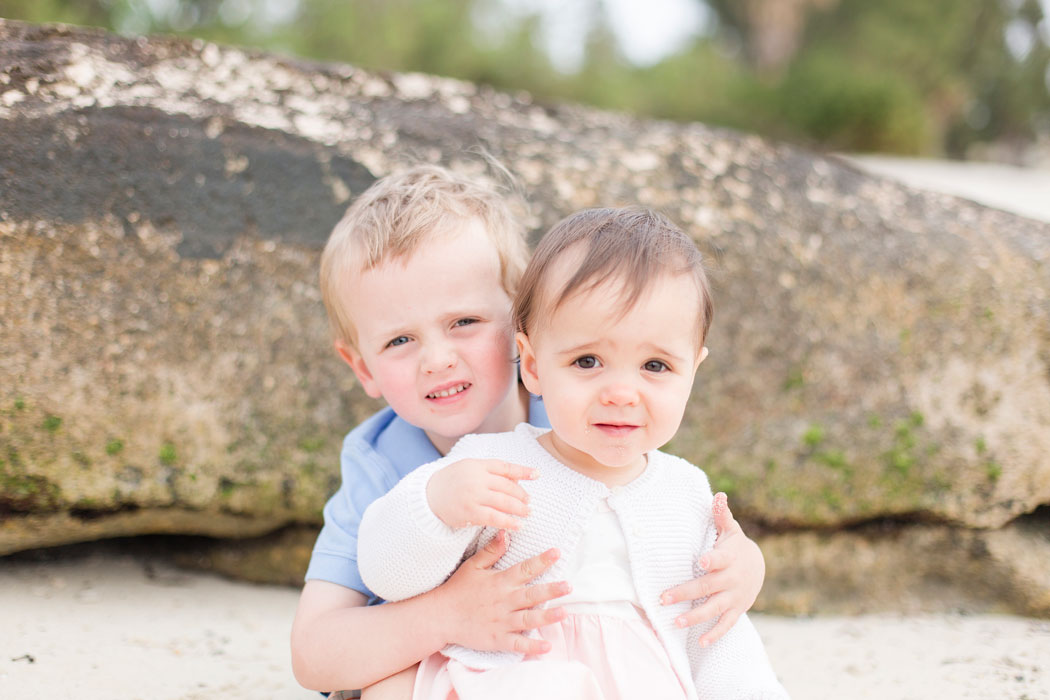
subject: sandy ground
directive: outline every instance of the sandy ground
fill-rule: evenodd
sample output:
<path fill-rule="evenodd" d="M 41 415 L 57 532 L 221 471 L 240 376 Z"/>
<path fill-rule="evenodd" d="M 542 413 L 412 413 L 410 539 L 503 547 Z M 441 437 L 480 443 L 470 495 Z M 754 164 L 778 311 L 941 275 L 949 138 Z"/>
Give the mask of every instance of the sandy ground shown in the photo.
<path fill-rule="evenodd" d="M 1050 169 L 1019 168 L 1007 165 L 870 155 L 866 156 L 845 156 L 848 160 L 873 173 L 891 177 L 914 187 L 951 194 L 1028 217 L 1050 222 Z"/>
<path fill-rule="evenodd" d="M 287 640 L 297 598 L 296 590 L 231 582 L 213 576 L 179 570 L 158 558 L 98 547 L 81 556 L 45 560 L 0 558 L 0 700 L 71 697 L 83 700 L 188 700 L 241 697 L 317 700 L 318 695 L 300 688 L 291 675 Z M 991 615 L 878 616 L 803 618 L 754 615 L 777 673 L 796 700 L 830 698 L 854 700 L 939 698 L 1050 700 L 1050 621 Z M 854 160 L 862 167 L 920 187 L 956 194 L 1027 216 L 1050 221 L 1050 171 L 865 156 Z"/>
<path fill-rule="evenodd" d="M 240 697 L 317 700 L 318 696 L 297 686 L 290 671 L 287 638 L 297 599 L 296 590 L 232 582 L 210 575 L 176 569 L 161 560 L 113 550 L 57 561 L 0 560 L 0 698 L 11 700 L 38 698 L 193 700 L 235 696 Z M 988 615 L 903 617 L 889 616 L 794 618 L 755 614 L 754 618 L 777 672 L 794 699 L 895 699 L 948 698 L 1050 700 L 1050 621 Z"/>

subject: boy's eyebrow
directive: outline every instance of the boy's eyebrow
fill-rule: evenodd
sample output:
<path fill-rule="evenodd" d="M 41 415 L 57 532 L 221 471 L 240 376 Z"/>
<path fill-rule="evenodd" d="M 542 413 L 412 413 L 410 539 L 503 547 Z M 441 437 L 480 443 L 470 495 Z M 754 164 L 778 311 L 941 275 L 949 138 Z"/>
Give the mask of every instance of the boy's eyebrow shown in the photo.
<path fill-rule="evenodd" d="M 475 307 L 462 307 L 460 308 L 451 310 L 443 314 L 444 318 L 479 317 L 483 318 L 487 317 L 491 314 L 483 309 Z"/>
<path fill-rule="evenodd" d="M 390 340 L 399 336 L 409 334 L 410 330 L 406 325 L 391 325 L 375 329 L 373 333 L 368 336 L 360 335 L 359 342 L 364 343 L 369 343 L 384 344 Z"/>

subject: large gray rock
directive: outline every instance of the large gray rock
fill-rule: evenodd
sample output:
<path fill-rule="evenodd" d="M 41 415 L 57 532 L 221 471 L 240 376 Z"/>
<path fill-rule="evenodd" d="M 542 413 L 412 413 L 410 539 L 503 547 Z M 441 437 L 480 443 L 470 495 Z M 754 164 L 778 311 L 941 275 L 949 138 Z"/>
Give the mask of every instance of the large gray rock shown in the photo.
<path fill-rule="evenodd" d="M 581 206 L 634 203 L 660 208 L 695 235 L 712 263 L 718 311 L 686 423 L 670 449 L 699 463 L 747 520 L 785 532 L 893 519 L 993 530 L 1050 500 L 1050 226 L 946 196 L 915 191 L 830 158 L 704 125 L 647 121 L 568 105 L 550 106 L 465 83 L 427 76 L 370 73 L 345 65 L 312 64 L 195 41 L 121 38 L 97 31 L 0 23 L 0 553 L 85 539 L 151 532 L 254 536 L 288 524 L 317 525 L 324 500 L 338 482 L 337 455 L 342 433 L 375 409 L 330 349 L 316 282 L 318 250 L 346 205 L 371 182 L 415 159 L 485 176 L 472 148 L 481 145 L 520 177 L 534 210 L 528 221 L 535 234 Z"/>

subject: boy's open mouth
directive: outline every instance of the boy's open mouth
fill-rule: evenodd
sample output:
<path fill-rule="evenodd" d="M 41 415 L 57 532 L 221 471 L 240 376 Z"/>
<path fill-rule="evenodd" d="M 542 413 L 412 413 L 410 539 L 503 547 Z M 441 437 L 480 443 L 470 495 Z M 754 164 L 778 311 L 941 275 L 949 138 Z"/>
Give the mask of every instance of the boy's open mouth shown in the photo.
<path fill-rule="evenodd" d="M 426 399 L 435 399 L 446 398 L 458 394 L 467 389 L 472 385 L 469 383 L 461 383 L 439 390 L 430 393 L 426 395 Z"/>

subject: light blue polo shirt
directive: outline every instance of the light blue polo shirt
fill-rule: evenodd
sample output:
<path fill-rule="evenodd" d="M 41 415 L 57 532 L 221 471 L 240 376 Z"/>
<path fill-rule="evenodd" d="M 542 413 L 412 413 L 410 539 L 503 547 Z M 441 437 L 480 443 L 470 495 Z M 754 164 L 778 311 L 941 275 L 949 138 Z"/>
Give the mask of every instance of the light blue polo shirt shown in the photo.
<path fill-rule="evenodd" d="M 357 565 L 357 533 L 364 511 L 374 500 L 388 492 L 401 478 L 421 465 L 437 460 L 441 456 L 422 430 L 401 419 L 388 407 L 378 412 L 350 432 L 344 440 L 341 455 L 341 486 L 324 506 L 324 524 L 316 542 L 305 578 L 326 580 L 358 591 L 369 597 L 369 604 L 381 602 L 363 583 Z M 531 424 L 540 427 L 550 427 L 542 399 L 530 395 L 528 419 Z"/>

